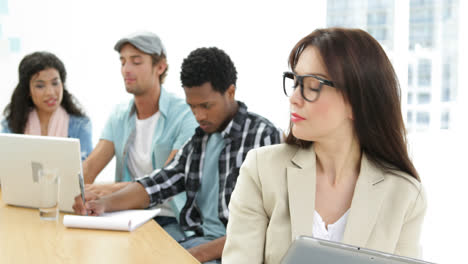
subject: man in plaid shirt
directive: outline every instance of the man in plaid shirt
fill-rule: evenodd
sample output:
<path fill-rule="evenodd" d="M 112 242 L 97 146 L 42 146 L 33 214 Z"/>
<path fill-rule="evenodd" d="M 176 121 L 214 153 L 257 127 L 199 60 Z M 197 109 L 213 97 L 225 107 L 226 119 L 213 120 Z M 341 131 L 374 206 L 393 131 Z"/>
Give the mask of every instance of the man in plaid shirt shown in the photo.
<path fill-rule="evenodd" d="M 181 80 L 186 96 L 186 100 L 199 124 L 193 137 L 183 145 L 173 160 L 163 169 L 158 170 L 117 192 L 95 200 L 91 193 L 87 193 L 87 213 L 91 215 L 99 215 L 106 211 L 151 207 L 161 203 L 177 194 L 185 191 L 187 198 L 179 217 L 180 226 L 185 231 L 192 231 L 196 234 L 179 242 L 202 263 L 219 263 L 225 240 L 225 229 L 228 219 L 228 205 L 239 174 L 239 170 L 249 150 L 262 146 L 280 143 L 282 134 L 269 120 L 248 111 L 244 103 L 235 100 L 237 73 L 234 65 L 228 55 L 223 51 L 213 47 L 194 50 L 182 63 Z M 75 204 L 75 211 L 82 214 L 86 213 L 79 196 Z"/>

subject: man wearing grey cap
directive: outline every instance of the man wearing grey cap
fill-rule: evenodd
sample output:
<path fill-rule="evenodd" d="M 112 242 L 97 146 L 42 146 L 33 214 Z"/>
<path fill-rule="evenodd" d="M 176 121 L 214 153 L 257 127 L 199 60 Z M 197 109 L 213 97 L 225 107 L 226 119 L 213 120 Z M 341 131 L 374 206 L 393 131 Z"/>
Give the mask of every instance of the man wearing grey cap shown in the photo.
<path fill-rule="evenodd" d="M 160 39 L 156 34 L 149 32 L 138 32 L 122 38 L 115 44 L 114 49 L 120 54 L 121 70 L 127 92 L 134 95 L 128 103 L 117 105 L 110 116 L 104 128 L 98 144 L 83 164 L 83 172 L 87 190 L 101 196 L 114 192 L 124 187 L 133 181 L 163 167 L 173 158 L 177 151 L 194 133 L 197 123 L 191 111 L 185 101 L 166 91 L 162 86 L 168 68 L 165 49 Z M 177 240 L 183 236 L 175 217 L 178 213 L 174 204 L 169 200 L 160 205 L 161 213 L 155 219 L 167 232 Z M 111 184 L 92 184 L 97 176 L 115 155 L 116 160 L 115 183 Z M 180 196 L 174 199 L 182 199 Z"/>

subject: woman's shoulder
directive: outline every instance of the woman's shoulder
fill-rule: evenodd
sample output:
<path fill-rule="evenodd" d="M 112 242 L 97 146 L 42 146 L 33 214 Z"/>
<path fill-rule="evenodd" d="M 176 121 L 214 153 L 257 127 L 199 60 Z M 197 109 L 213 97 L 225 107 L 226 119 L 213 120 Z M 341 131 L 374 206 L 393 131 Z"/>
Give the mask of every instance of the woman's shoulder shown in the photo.
<path fill-rule="evenodd" d="M 394 192 L 397 197 L 402 195 L 408 198 L 413 201 L 419 201 L 419 202 L 423 208 L 427 202 L 426 192 L 424 187 L 422 183 L 418 180 L 412 176 L 404 172 L 400 171 L 389 171 L 386 176 L 386 180 L 389 181 L 393 188 Z"/>
<path fill-rule="evenodd" d="M 362 160 L 361 168 L 367 176 L 368 180 L 373 182 L 374 184 L 384 182 L 388 185 L 394 186 L 398 188 L 406 188 L 411 191 L 411 190 L 419 192 L 422 187 L 421 182 L 417 179 L 411 175 L 398 169 L 395 167 L 385 162 L 378 164 L 370 158 L 367 153 L 363 153 Z"/>
<path fill-rule="evenodd" d="M 255 161 L 258 167 L 267 169 L 266 168 L 274 170 L 278 168 L 286 167 L 291 165 L 291 161 L 299 149 L 299 147 L 282 143 L 278 144 L 260 147 L 252 150 L 249 153 Z"/>
<path fill-rule="evenodd" d="M 72 137 L 79 137 L 79 135 L 85 131 L 89 134 L 92 129 L 92 127 L 91 120 L 86 116 L 84 116 L 70 115 L 69 128 L 69 135 Z"/>
<path fill-rule="evenodd" d="M 400 170 L 394 169 L 384 169 L 382 170 L 384 178 L 383 182 L 388 192 L 387 193 L 395 197 L 407 198 L 403 200 L 416 201 L 418 200 L 426 204 L 426 197 L 425 190 L 422 183 L 417 179 L 409 174 Z M 401 200 L 400 198 L 396 200 Z"/>
<path fill-rule="evenodd" d="M 92 121 L 86 116 L 70 115 L 69 114 L 70 120 L 70 122 L 79 123 L 89 123 Z"/>
<path fill-rule="evenodd" d="M 412 212 L 411 215 L 416 214 L 423 214 L 427 207 L 427 197 L 426 190 L 421 182 L 412 176 L 407 173 L 397 170 L 392 170 L 390 171 L 386 171 L 384 180 L 386 188 L 387 200 L 392 204 L 392 208 L 396 208 L 397 206 L 401 206 L 405 208 L 411 209 Z"/>
<path fill-rule="evenodd" d="M 12 132 L 10 131 L 8 123 L 6 119 L 5 118 L 1 120 L 0 124 L 1 128 L 0 132 L 3 133 L 8 133 Z"/>
<path fill-rule="evenodd" d="M 385 180 L 393 184 L 398 186 L 400 188 L 404 188 L 411 192 L 420 192 L 422 188 L 422 185 L 420 181 L 414 177 L 407 173 L 396 169 L 390 170 L 391 169 L 386 169 L 385 171 L 384 169 Z"/>
<path fill-rule="evenodd" d="M 286 156 L 291 156 L 295 154 L 299 148 L 298 146 L 291 145 L 284 143 L 280 143 L 282 144 L 277 144 L 265 146 L 260 147 L 253 150 L 258 156 L 262 156 L 269 159 L 274 158 L 283 158 Z"/>

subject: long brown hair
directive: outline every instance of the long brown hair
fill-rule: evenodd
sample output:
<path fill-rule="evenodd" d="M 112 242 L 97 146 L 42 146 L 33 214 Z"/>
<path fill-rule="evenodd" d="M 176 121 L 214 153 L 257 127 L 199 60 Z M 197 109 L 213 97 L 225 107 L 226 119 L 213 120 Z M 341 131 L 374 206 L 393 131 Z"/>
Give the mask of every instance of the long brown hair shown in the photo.
<path fill-rule="evenodd" d="M 368 33 L 360 29 L 329 28 L 325 29 L 317 29 L 299 41 L 292 50 L 289 57 L 289 66 L 293 71 L 305 47 L 312 46 L 319 51 L 331 79 L 350 105 L 352 109 L 354 120 L 354 129 L 357 135 L 361 148 L 367 155 L 370 161 L 382 168 L 391 170 L 398 169 L 409 174 L 420 181 L 419 176 L 408 154 L 407 147 L 406 132 L 401 112 L 400 95 L 400 86 L 395 72 L 390 61 L 377 41 Z M 299 146 L 304 148 L 310 146 L 313 142 L 297 139 L 290 130 L 285 143 Z"/>

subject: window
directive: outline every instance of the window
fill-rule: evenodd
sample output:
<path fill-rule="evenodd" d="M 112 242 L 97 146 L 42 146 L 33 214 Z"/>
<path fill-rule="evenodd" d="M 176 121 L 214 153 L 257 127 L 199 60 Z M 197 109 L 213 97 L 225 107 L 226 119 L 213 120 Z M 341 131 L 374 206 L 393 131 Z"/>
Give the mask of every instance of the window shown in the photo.
<path fill-rule="evenodd" d="M 441 96 L 441 100 L 442 102 L 446 102 L 450 101 L 451 96 L 450 89 L 444 88 L 442 90 Z"/>
<path fill-rule="evenodd" d="M 430 121 L 430 116 L 429 112 L 417 112 L 416 119 L 416 123 L 419 125 L 429 125 Z"/>
<path fill-rule="evenodd" d="M 426 48 L 432 48 L 433 46 L 435 30 L 434 21 L 435 23 L 435 15 L 434 4 L 430 1 L 410 0 L 410 19 L 409 23 L 410 29 L 410 49 L 415 49 L 416 45 Z"/>
<path fill-rule="evenodd" d="M 418 104 L 426 104 L 430 103 L 431 99 L 431 94 L 427 93 L 419 93 L 418 96 Z"/>
<path fill-rule="evenodd" d="M 0 15 L 4 15 L 8 14 L 8 0 L 0 0 Z"/>
<path fill-rule="evenodd" d="M 452 95 L 451 90 L 453 85 L 453 79 L 451 75 L 451 65 L 447 63 L 443 65 L 442 82 L 441 101 L 443 102 L 447 102 L 452 101 Z"/>
<path fill-rule="evenodd" d="M 428 59 L 421 59 L 419 60 L 418 71 L 418 85 L 421 86 L 430 86 L 431 84 L 431 61 Z"/>
<path fill-rule="evenodd" d="M 411 64 L 409 64 L 408 67 L 408 84 L 410 87 L 413 83 L 413 68 Z"/>
<path fill-rule="evenodd" d="M 441 127 L 439 128 L 444 129 L 449 129 L 450 117 L 450 112 L 446 111 L 444 111 L 441 115 Z"/>
<path fill-rule="evenodd" d="M 408 91 L 407 98 L 407 102 L 408 104 L 412 104 L 413 102 L 413 93 L 409 92 Z"/>
<path fill-rule="evenodd" d="M 413 121 L 413 112 L 409 111 L 407 113 L 407 123 L 412 123 Z"/>
<path fill-rule="evenodd" d="M 406 105 L 402 105 L 411 156 L 427 190 L 428 200 L 444 196 L 445 192 L 454 188 L 449 181 L 440 176 L 440 171 L 452 175 L 458 175 L 465 170 L 463 166 L 463 154 L 460 147 L 468 144 L 466 135 L 468 110 L 468 94 L 460 92 L 467 87 L 468 80 L 466 70 L 462 67 L 468 59 L 462 51 L 467 40 L 463 34 L 466 24 L 462 18 L 468 13 L 468 4 L 460 0 L 346 0 L 356 5 L 365 3 L 358 7 L 336 9 L 326 15 L 329 22 L 329 15 L 343 23 L 344 27 L 360 28 L 367 31 L 382 44 L 395 68 L 401 82 L 401 97 Z M 430 239 L 421 240 L 424 250 L 422 258 L 435 263 L 458 263 L 460 259 L 464 259 L 463 252 L 456 257 L 454 251 L 441 249 L 437 241 L 437 227 L 445 225 L 446 219 L 442 214 L 427 214 L 423 229 L 423 236 Z M 431 202 L 432 212 L 443 211 L 447 202 L 436 204 Z M 468 177 L 462 185 L 457 185 L 458 191 L 463 193 L 463 186 L 468 185 Z M 450 241 L 459 240 L 460 234 L 450 234 Z M 460 219 L 464 215 L 456 210 L 452 210 Z M 402 46 L 400 40 L 407 42 Z M 434 155 L 434 153 L 442 153 L 445 155 Z M 463 206 L 459 202 L 455 207 Z M 337 1 L 327 0 L 328 3 Z M 326 26 L 335 26 L 333 23 Z"/>
<path fill-rule="evenodd" d="M 443 18 L 444 20 L 448 20 L 452 18 L 454 14 L 454 10 L 452 10 L 454 4 L 453 2 L 455 1 L 451 0 L 446 0 L 442 3 L 444 3 L 443 10 Z"/>
<path fill-rule="evenodd" d="M 375 9 L 379 8 L 380 9 L 384 8 L 388 8 L 392 1 L 394 0 L 368 0 L 367 3 L 367 7 L 370 9 Z"/>
<path fill-rule="evenodd" d="M 384 12 L 374 12 L 368 14 L 368 22 L 367 20 L 368 25 L 383 25 L 387 23 L 387 14 Z"/>
<path fill-rule="evenodd" d="M 376 28 L 369 28 L 368 31 L 374 38 L 382 44 L 383 44 L 382 42 L 387 40 L 388 39 L 387 34 L 387 29 L 385 28 L 380 27 Z"/>

